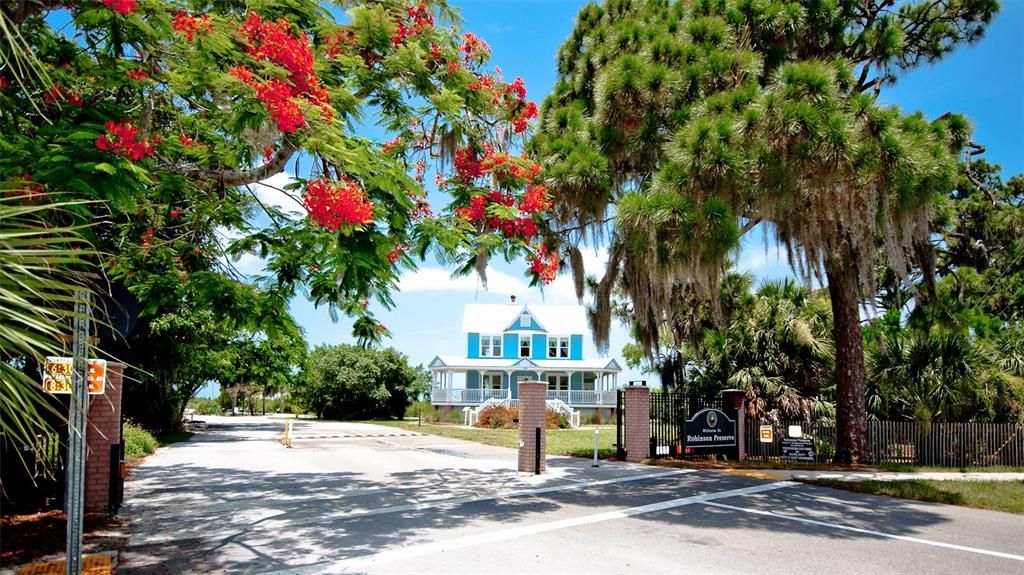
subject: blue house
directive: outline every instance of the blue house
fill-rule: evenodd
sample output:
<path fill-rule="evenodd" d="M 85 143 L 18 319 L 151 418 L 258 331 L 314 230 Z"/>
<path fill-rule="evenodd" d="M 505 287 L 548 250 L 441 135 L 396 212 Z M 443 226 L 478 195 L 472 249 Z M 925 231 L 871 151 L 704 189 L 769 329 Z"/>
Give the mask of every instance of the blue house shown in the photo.
<path fill-rule="evenodd" d="M 584 336 L 589 334 L 584 307 L 572 305 L 516 305 L 514 295 L 509 304 L 469 304 L 465 306 L 462 331 L 466 334 L 466 354 L 457 356 L 437 355 L 428 366 L 433 374 L 432 404 L 436 406 L 475 406 L 492 399 L 515 403 L 518 398 L 518 382 L 525 380 L 540 380 L 548 383 L 548 400 L 560 400 L 574 408 L 616 408 L 617 377 L 622 368 L 613 358 L 584 359 L 583 350 Z"/>

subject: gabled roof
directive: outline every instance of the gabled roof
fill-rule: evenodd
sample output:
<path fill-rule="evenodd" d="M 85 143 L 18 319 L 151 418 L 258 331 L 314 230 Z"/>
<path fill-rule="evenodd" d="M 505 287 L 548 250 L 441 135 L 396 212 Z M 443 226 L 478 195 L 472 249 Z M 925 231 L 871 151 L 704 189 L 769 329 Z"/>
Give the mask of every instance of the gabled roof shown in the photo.
<path fill-rule="evenodd" d="M 554 305 L 532 304 L 528 305 L 512 304 L 466 304 L 464 311 L 462 331 L 468 333 L 494 334 L 517 330 L 519 317 L 525 309 L 533 316 L 534 320 L 550 334 L 564 335 L 589 333 L 584 307 L 577 305 Z"/>

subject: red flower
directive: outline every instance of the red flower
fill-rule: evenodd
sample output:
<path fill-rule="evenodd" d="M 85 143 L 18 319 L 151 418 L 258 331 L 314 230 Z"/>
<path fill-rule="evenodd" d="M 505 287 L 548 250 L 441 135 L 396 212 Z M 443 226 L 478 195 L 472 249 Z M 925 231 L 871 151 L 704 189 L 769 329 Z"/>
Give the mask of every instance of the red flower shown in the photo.
<path fill-rule="evenodd" d="M 179 136 L 179 140 L 181 144 L 187 147 L 192 147 L 195 143 L 194 139 L 186 135 L 183 134 Z"/>
<path fill-rule="evenodd" d="M 531 258 L 531 271 L 538 276 L 542 283 L 549 284 L 555 280 L 559 267 L 559 259 L 557 253 L 548 253 L 547 247 L 542 245 Z"/>
<path fill-rule="evenodd" d="M 487 198 L 481 194 L 470 198 L 469 205 L 466 207 L 456 208 L 456 216 L 473 223 L 478 222 L 484 218 L 486 210 Z"/>
<path fill-rule="evenodd" d="M 312 220 L 335 232 L 342 224 L 361 225 L 371 223 L 373 219 L 373 205 L 367 198 L 365 192 L 359 184 L 351 182 L 342 182 L 340 186 L 335 186 L 324 179 L 319 179 L 308 183 L 303 202 L 306 209 Z"/>
<path fill-rule="evenodd" d="M 77 93 L 71 92 L 60 86 L 55 85 L 49 90 L 43 93 L 42 98 L 45 104 L 53 106 L 63 101 L 70 105 L 78 107 L 84 107 L 84 102 L 82 96 Z"/>
<path fill-rule="evenodd" d="M 9 81 L 7 77 L 3 75 L 0 75 L 0 91 L 6 90 L 9 86 Z"/>
<path fill-rule="evenodd" d="M 390 263 L 395 264 L 404 252 L 405 253 L 409 248 L 409 246 L 403 243 L 399 243 L 388 253 L 388 259 Z"/>
<path fill-rule="evenodd" d="M 196 31 L 208 32 L 212 30 L 212 23 L 210 17 L 206 15 L 196 18 L 189 14 L 183 10 L 179 10 L 174 19 L 172 26 L 173 29 L 185 35 L 186 39 L 190 42 L 194 40 L 194 35 Z"/>
<path fill-rule="evenodd" d="M 170 210 L 170 218 L 175 219 L 179 217 L 181 213 L 179 209 L 175 208 L 174 208 Z"/>
<path fill-rule="evenodd" d="M 549 209 L 552 204 L 547 192 L 546 188 L 542 183 L 534 186 L 529 187 L 520 204 L 519 208 L 523 213 L 531 214 Z"/>
<path fill-rule="evenodd" d="M 481 63 L 487 59 L 490 55 L 490 48 L 488 44 L 474 34 L 468 32 L 463 35 L 463 40 L 459 50 L 463 53 L 464 60 L 467 64 L 472 61 L 476 61 Z"/>
<path fill-rule="evenodd" d="M 329 102 L 329 94 L 315 74 L 313 51 L 305 34 L 292 35 L 290 23 L 284 19 L 273 22 L 264 22 L 256 12 L 250 12 L 249 16 L 240 29 L 246 36 L 248 45 L 247 52 L 258 59 L 268 61 L 288 71 L 288 80 L 272 79 L 261 83 L 255 79 L 251 70 L 242 66 L 232 68 L 230 73 L 257 91 L 257 98 L 266 106 L 279 130 L 286 133 L 294 132 L 306 123 L 299 102 L 304 101 L 319 107 L 326 121 L 333 119 L 333 111 Z"/>
<path fill-rule="evenodd" d="M 95 141 L 95 145 L 101 150 L 108 151 L 134 162 L 146 157 L 154 157 L 154 149 L 151 143 L 139 137 L 140 131 L 127 122 L 116 123 L 109 121 L 105 124 L 107 133 L 102 135 Z M 157 137 L 153 137 L 154 143 L 158 143 Z"/>
<path fill-rule="evenodd" d="M 385 142 L 382 147 L 382 152 L 385 154 L 389 154 L 393 151 L 401 144 L 399 136 Z"/>
<path fill-rule="evenodd" d="M 123 15 L 129 15 L 137 6 L 137 0 L 101 0 L 105 6 Z"/>
<path fill-rule="evenodd" d="M 140 66 L 128 72 L 128 78 L 134 81 L 141 81 L 149 78 L 149 74 L 145 69 Z"/>
<path fill-rule="evenodd" d="M 325 55 L 330 58 L 334 58 L 347 51 L 348 47 L 354 47 L 358 45 L 358 41 L 355 35 L 351 30 L 345 29 L 324 36 L 323 46 Z"/>
<path fill-rule="evenodd" d="M 514 81 L 506 87 L 506 93 L 515 96 L 520 101 L 524 100 L 527 93 L 525 83 L 521 77 L 516 77 Z"/>

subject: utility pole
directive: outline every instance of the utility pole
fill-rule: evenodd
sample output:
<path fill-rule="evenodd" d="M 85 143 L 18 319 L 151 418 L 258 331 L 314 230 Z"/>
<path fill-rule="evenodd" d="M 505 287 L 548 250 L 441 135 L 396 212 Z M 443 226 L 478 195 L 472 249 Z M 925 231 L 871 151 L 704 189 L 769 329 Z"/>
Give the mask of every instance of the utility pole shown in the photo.
<path fill-rule="evenodd" d="M 73 320 L 73 375 L 68 424 L 69 428 L 65 494 L 65 512 L 67 516 L 66 575 L 81 575 L 82 568 L 83 521 L 84 505 L 84 482 L 86 451 L 86 421 L 89 405 L 89 400 L 87 376 L 88 372 L 88 352 L 91 293 L 84 290 L 76 290 L 75 314 Z"/>

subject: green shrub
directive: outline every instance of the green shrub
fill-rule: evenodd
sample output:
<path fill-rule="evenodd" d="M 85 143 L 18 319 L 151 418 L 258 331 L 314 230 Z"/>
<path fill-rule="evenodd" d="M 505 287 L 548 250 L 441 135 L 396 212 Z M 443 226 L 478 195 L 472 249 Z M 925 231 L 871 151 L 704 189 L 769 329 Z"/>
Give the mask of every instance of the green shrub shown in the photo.
<path fill-rule="evenodd" d="M 432 416 L 434 410 L 430 401 L 422 400 L 411 403 L 406 409 L 405 414 L 405 418 L 413 418 L 422 417 L 422 420 L 429 421 Z"/>
<path fill-rule="evenodd" d="M 586 423 L 590 425 L 599 425 L 603 423 L 602 418 L 598 410 L 594 410 L 588 418 L 587 417 Z"/>
<path fill-rule="evenodd" d="M 123 435 L 122 439 L 125 447 L 125 457 L 130 460 L 139 458 L 154 452 L 158 445 L 156 438 L 150 433 L 134 422 L 126 421 L 123 427 Z"/>
<path fill-rule="evenodd" d="M 193 409 L 196 415 L 223 415 L 223 410 L 218 401 L 208 398 L 192 398 L 188 404 L 188 408 Z"/>

